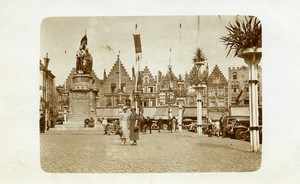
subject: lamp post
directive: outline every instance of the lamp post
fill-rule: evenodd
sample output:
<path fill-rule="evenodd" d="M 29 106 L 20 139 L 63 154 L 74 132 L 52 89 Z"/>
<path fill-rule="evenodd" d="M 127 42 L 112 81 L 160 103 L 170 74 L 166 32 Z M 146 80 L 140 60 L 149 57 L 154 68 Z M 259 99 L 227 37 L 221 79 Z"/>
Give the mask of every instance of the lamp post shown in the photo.
<path fill-rule="evenodd" d="M 182 98 L 182 87 L 184 84 L 184 83 L 181 78 L 181 76 L 179 76 L 179 78 L 178 85 L 180 89 L 179 90 L 179 97 L 177 98 L 179 105 L 179 111 L 178 124 L 178 128 L 179 132 L 182 132 L 182 127 L 183 111 L 183 104 L 184 98 Z"/>
<path fill-rule="evenodd" d="M 204 64 L 204 61 L 194 61 L 194 65 L 196 66 L 197 70 L 196 76 L 193 77 L 196 77 L 192 86 L 195 90 L 197 94 L 197 131 L 198 137 L 201 137 L 202 135 L 202 90 L 206 88 L 206 84 L 202 77 L 204 77 L 201 71 L 201 66 L 205 65 Z"/>
<path fill-rule="evenodd" d="M 65 89 L 65 92 L 63 94 L 63 101 L 64 105 L 63 103 L 64 115 L 63 113 L 64 117 L 64 122 L 67 122 L 68 106 L 68 100 L 67 102 L 68 94 Z"/>
<path fill-rule="evenodd" d="M 250 150 L 256 152 L 258 151 L 259 147 L 259 130 L 258 109 L 258 80 L 257 75 L 258 65 L 261 59 L 262 53 L 260 48 L 249 48 L 239 52 L 238 57 L 239 57 L 243 58 L 246 64 L 248 65 L 249 69 L 249 96 L 250 104 L 249 102 L 250 110 Z"/>

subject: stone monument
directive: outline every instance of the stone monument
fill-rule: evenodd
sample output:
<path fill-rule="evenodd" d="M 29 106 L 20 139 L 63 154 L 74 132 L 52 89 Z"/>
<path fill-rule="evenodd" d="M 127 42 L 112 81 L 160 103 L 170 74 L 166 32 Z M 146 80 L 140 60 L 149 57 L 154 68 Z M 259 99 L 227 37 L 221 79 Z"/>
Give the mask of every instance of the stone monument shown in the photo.
<path fill-rule="evenodd" d="M 81 40 L 79 49 L 76 54 L 76 72 L 72 79 L 72 87 L 69 94 L 70 95 L 69 108 L 69 122 L 67 123 L 69 128 L 84 128 L 84 119 L 94 117 L 92 118 L 96 119 L 96 98 L 98 91 L 95 85 L 95 82 L 91 74 L 93 62 L 93 59 L 87 48 L 87 42 L 88 40 L 86 34 Z"/>

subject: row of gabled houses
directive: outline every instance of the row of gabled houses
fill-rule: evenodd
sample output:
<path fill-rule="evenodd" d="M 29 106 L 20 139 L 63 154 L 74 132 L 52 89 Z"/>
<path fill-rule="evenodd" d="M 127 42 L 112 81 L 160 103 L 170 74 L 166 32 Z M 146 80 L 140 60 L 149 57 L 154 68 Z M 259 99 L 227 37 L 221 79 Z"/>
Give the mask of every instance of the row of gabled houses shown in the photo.
<path fill-rule="evenodd" d="M 131 69 L 131 77 L 118 56 L 110 71 L 107 74 L 105 68 L 103 74 L 103 79 L 99 79 L 93 70 L 90 75 L 93 81 L 94 88 L 98 90 L 94 106 L 97 117 L 117 117 L 120 104 L 128 106 L 133 106 L 136 98 L 140 99 L 139 104 L 143 109 L 143 114 L 152 118 L 159 117 L 167 118 L 169 113 L 173 108 L 173 115 L 178 115 L 178 97 L 184 98 L 183 103 L 185 116 L 192 118 L 196 116 L 196 94 L 190 82 L 192 74 L 196 67 L 191 68 L 191 71 L 183 76 L 176 76 L 173 72 L 170 64 L 166 74 L 162 74 L 159 70 L 156 76 L 152 74 L 148 66 L 141 70 L 138 76 L 135 76 L 135 67 Z M 248 79 L 248 68 L 244 66 L 240 67 L 232 67 L 228 68 L 228 73 L 227 80 L 218 66 L 216 64 L 206 79 L 207 88 L 202 91 L 202 105 L 205 110 L 204 114 L 209 112 L 211 116 L 217 118 L 223 112 L 228 111 L 230 106 L 249 106 Z M 41 81 L 40 88 L 41 100 L 40 111 L 46 112 L 46 119 L 53 118 L 54 120 L 65 115 L 65 120 L 67 120 L 69 109 L 69 103 L 72 99 L 69 95 L 70 89 L 73 89 L 73 78 L 76 73 L 75 67 L 70 73 L 66 80 L 64 85 L 56 86 L 55 88 L 54 81 L 55 77 L 48 68 L 50 59 L 46 56 L 44 63 L 40 62 Z M 262 102 L 261 79 L 261 68 L 259 67 L 258 75 L 259 85 L 259 106 Z M 137 80 L 138 85 L 139 97 L 134 96 L 135 84 Z"/>

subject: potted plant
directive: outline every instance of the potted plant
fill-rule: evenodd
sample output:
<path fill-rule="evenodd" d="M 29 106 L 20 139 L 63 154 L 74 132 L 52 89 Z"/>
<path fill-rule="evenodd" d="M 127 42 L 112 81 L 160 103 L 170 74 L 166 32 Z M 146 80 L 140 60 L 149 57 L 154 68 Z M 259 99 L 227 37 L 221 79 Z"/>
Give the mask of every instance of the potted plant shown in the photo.
<path fill-rule="evenodd" d="M 194 54 L 194 56 L 192 60 L 193 60 L 193 64 L 196 66 L 196 70 L 194 69 L 193 68 L 191 75 L 192 73 L 192 76 L 190 80 L 190 83 L 196 86 L 197 86 L 201 83 L 203 79 L 201 78 L 203 77 L 200 72 L 200 67 L 206 62 L 204 62 L 206 59 L 204 54 L 202 50 L 203 49 L 197 48 L 196 49 L 196 50 Z"/>
<path fill-rule="evenodd" d="M 255 55 L 261 56 L 262 38 L 262 31 L 261 22 L 256 18 L 258 17 L 250 16 L 245 16 L 245 20 L 236 19 L 234 24 L 229 23 L 229 25 L 225 27 L 228 31 L 227 35 L 220 38 L 222 42 L 226 45 L 226 51 L 228 48 L 228 52 L 226 56 L 226 57 L 232 52 L 234 52 L 234 56 L 236 56 L 244 58 L 254 54 Z"/>

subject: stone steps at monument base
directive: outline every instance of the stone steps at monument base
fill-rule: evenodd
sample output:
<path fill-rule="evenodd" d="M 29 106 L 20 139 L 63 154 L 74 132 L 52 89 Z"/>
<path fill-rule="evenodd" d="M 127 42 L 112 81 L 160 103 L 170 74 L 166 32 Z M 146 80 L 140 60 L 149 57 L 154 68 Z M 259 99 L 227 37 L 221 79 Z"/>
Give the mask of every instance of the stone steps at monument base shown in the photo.
<path fill-rule="evenodd" d="M 64 122 L 64 124 L 60 125 L 55 125 L 55 127 L 53 128 L 48 129 L 51 131 L 55 131 L 70 130 L 87 130 L 85 131 L 94 130 L 100 130 L 104 128 L 100 125 L 96 124 L 95 127 L 87 127 L 85 128 L 83 123 L 78 123 Z"/>

